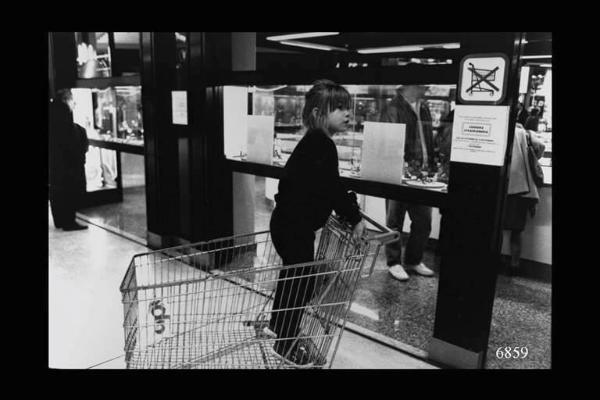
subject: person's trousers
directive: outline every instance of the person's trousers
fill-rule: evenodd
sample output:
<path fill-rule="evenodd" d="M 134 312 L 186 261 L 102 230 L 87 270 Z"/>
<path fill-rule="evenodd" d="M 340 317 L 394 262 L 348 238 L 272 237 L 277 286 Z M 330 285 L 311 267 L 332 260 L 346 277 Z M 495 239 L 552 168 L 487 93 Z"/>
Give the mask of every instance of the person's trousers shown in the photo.
<path fill-rule="evenodd" d="M 386 200 L 386 225 L 390 228 L 402 233 L 405 215 L 408 212 L 411 222 L 409 238 L 406 244 L 406 252 L 403 264 L 402 259 L 402 240 L 385 245 L 386 258 L 388 267 L 397 264 L 402 264 L 412 266 L 418 265 L 422 261 L 424 252 L 431 232 L 432 208 L 428 206 L 411 204 L 394 200 Z"/>
<path fill-rule="evenodd" d="M 53 218 L 55 227 L 60 228 L 75 224 L 75 215 L 79 200 L 79 194 L 77 190 L 64 185 L 51 185 L 49 192 L 51 211 Z"/>
<path fill-rule="evenodd" d="M 316 279 L 312 273 L 315 266 L 305 266 L 307 267 L 282 269 L 279 274 L 272 310 L 270 324 L 270 329 L 277 334 L 278 339 L 275 346 L 276 351 L 284 356 L 300 332 L 300 327 L 305 305 L 310 301 L 314 294 Z M 272 241 L 285 266 L 314 261 L 314 243 L 315 235 L 312 230 L 299 228 L 277 220 L 275 210 L 270 225 Z"/>

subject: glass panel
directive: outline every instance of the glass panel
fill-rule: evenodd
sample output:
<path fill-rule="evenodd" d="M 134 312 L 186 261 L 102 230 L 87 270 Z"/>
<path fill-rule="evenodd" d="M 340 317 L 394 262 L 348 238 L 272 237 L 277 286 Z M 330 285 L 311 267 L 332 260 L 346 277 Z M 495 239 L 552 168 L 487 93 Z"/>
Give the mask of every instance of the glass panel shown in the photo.
<path fill-rule="evenodd" d="M 76 37 L 78 74 L 78 78 L 89 78 L 108 77 L 112 76 L 111 63 L 111 56 L 109 42 L 109 36 L 108 32 L 75 32 Z"/>
<path fill-rule="evenodd" d="M 105 89 L 92 89 L 92 95 L 94 107 L 94 127 L 100 136 L 105 140 L 109 140 L 117 138 L 116 105 L 116 94 L 114 89 L 109 87 Z"/>
<path fill-rule="evenodd" d="M 338 150 L 340 175 L 403 185 L 431 190 L 446 191 L 449 179 L 450 141 L 456 85 L 345 85 L 352 97 L 351 108 L 351 124 L 347 132 L 336 134 L 333 138 Z M 305 93 L 310 89 L 311 85 L 246 86 L 228 86 L 224 87 L 224 113 L 225 153 L 227 157 L 234 160 L 259 162 L 283 167 L 304 133 L 302 114 Z M 387 162 L 376 150 L 387 149 L 391 156 L 403 161 L 395 173 L 397 178 L 378 174 L 389 169 L 389 165 L 378 164 Z M 257 156 L 257 143 L 270 147 L 272 142 L 273 150 L 272 157 Z M 428 164 L 423 163 L 424 146 L 430 159 Z M 414 110 L 418 103 L 421 111 L 418 117 Z M 253 118 L 273 116 L 270 126 L 269 119 Z M 422 134 L 416 121 L 421 119 Z"/>
<path fill-rule="evenodd" d="M 127 49 L 138 50 L 140 46 L 140 32 L 114 32 L 114 37 L 115 49 Z"/>
<path fill-rule="evenodd" d="M 89 138 L 91 138 L 142 146 L 144 142 L 144 135 L 141 93 L 141 86 L 118 86 L 102 89 L 72 88 L 74 103 L 74 121 L 86 129 Z"/>
<path fill-rule="evenodd" d="M 114 38 L 114 54 L 112 55 L 113 63 L 113 76 L 118 76 L 135 75 L 140 73 L 140 66 L 141 62 L 140 53 L 140 32 L 113 32 Z"/>
<path fill-rule="evenodd" d="M 143 145 L 143 122 L 142 113 L 141 86 L 119 86 L 115 88 L 116 94 L 117 110 L 117 137 L 125 142 L 130 144 Z"/>

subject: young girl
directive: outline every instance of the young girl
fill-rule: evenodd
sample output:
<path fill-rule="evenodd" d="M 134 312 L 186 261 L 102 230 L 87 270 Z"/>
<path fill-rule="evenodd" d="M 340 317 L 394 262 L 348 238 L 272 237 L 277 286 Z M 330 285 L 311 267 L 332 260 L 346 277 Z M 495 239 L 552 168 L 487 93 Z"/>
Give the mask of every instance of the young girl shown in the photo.
<path fill-rule="evenodd" d="M 339 178 L 337 149 L 331 137 L 336 133 L 347 131 L 349 122 L 350 95 L 344 87 L 328 80 L 318 80 L 306 95 L 302 118 L 307 131 L 294 150 L 286 164 L 275 196 L 276 206 L 271 217 L 270 228 L 274 246 L 285 266 L 314 261 L 314 249 L 315 231 L 323 227 L 333 209 L 353 226 L 355 238 L 363 235 L 364 227 L 355 196 L 344 189 Z M 314 345 L 309 341 L 299 341 L 292 347 L 299 332 L 303 312 L 302 308 L 311 299 L 315 286 L 315 278 L 302 276 L 312 274 L 311 267 L 283 269 L 279 276 L 269 328 L 277 334 L 275 351 L 295 363 L 304 364 L 311 362 L 320 363 L 324 361 L 322 355 L 315 355 Z M 276 310 L 299 308 L 285 311 Z"/>

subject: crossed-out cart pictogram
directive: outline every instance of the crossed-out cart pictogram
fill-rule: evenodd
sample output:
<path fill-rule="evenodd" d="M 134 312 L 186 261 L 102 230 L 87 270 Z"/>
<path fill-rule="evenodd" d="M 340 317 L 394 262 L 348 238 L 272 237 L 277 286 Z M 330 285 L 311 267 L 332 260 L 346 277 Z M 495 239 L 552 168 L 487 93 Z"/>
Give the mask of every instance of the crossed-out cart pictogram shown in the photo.
<path fill-rule="evenodd" d="M 470 62 L 468 70 L 471 71 L 471 86 L 465 91 L 472 96 L 474 92 L 488 92 L 492 97 L 495 91 L 499 91 L 500 89 L 492 83 L 496 78 L 496 72 L 499 68 L 498 66 L 491 70 L 487 69 L 479 69 L 477 68 Z M 481 87 L 485 83 L 490 87 Z"/>

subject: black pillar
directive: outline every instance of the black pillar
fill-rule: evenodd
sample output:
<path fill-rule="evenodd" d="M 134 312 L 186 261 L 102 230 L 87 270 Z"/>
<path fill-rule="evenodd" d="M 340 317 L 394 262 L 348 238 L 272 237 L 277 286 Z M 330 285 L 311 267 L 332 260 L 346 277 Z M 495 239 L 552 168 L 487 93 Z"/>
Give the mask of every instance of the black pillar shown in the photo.
<path fill-rule="evenodd" d="M 191 241 L 203 241 L 233 235 L 233 210 L 232 173 L 226 166 L 224 152 L 222 87 L 209 80 L 216 73 L 231 70 L 231 32 L 190 32 L 190 91 L 189 95 L 193 127 L 190 139 L 190 196 L 192 200 L 190 216 Z"/>
<path fill-rule="evenodd" d="M 165 247 L 175 244 L 175 238 L 179 236 L 179 197 L 179 136 L 178 126 L 172 125 L 171 95 L 176 79 L 175 67 L 176 63 L 175 40 L 175 32 L 143 32 L 141 41 L 142 55 L 142 95 L 144 126 L 146 186 L 148 245 L 153 248 Z"/>
<path fill-rule="evenodd" d="M 142 37 L 142 95 L 144 111 L 147 207 L 148 223 L 148 243 L 151 248 L 157 248 L 233 235 L 232 177 L 225 165 L 223 138 L 222 88 L 209 80 L 216 72 L 231 71 L 231 33 L 227 32 L 143 32 Z M 172 94 L 174 90 L 187 92 L 188 125 L 172 124 Z"/>
<path fill-rule="evenodd" d="M 56 90 L 64 88 L 72 88 L 76 86 L 77 74 L 77 49 L 74 32 L 49 32 L 49 52 L 51 55 L 49 76 L 50 82 L 51 95 L 53 96 Z"/>
<path fill-rule="evenodd" d="M 463 368 L 481 368 L 485 364 L 502 240 L 502 212 L 507 188 L 508 176 L 516 116 L 516 104 L 518 97 L 518 55 L 520 47 L 520 34 L 510 33 L 478 34 L 470 33 L 461 44 L 466 54 L 504 53 L 509 61 L 508 66 L 507 94 L 501 105 L 511 107 L 508 130 L 507 147 L 503 166 L 492 166 L 452 162 L 450 166 L 450 180 L 448 190 L 448 208 L 444 211 L 443 230 L 450 233 L 444 236 L 445 243 L 441 261 L 434 331 L 429 350 L 429 358 L 447 365 Z M 457 106 L 462 103 L 457 95 Z"/>

